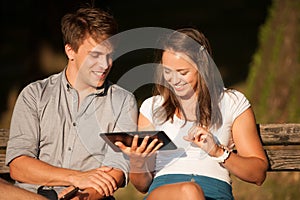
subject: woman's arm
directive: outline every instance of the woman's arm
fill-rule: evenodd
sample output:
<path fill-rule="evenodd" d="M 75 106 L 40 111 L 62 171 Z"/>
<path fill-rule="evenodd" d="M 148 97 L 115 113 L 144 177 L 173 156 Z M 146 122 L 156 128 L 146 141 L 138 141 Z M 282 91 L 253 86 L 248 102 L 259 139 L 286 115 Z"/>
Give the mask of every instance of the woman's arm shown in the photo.
<path fill-rule="evenodd" d="M 233 124 L 232 129 L 233 139 L 235 143 L 238 154 L 232 152 L 226 160 L 221 164 L 229 170 L 231 174 L 233 174 L 242 180 L 259 185 L 261 185 L 265 179 L 268 166 L 268 162 L 258 134 L 257 132 L 255 120 L 253 112 L 251 108 L 249 108 L 237 117 Z M 184 137 L 187 140 L 193 142 L 205 151 L 212 157 L 221 157 L 224 153 L 224 149 L 217 144 L 212 134 L 208 131 L 206 127 L 202 126 L 195 126 L 189 131 L 188 135 Z"/>
<path fill-rule="evenodd" d="M 131 183 L 135 186 L 137 190 L 143 193 L 146 193 L 153 179 L 153 174 L 155 163 L 155 154 L 156 150 L 160 148 L 162 144 L 157 144 L 157 140 L 153 140 L 147 147 L 148 138 L 146 136 L 145 138 L 140 146 L 137 145 L 138 137 L 139 136 L 135 136 L 132 143 L 131 147 L 127 147 L 118 141 L 115 145 L 119 146 L 122 151 L 129 156 L 130 162 L 130 171 L 129 176 Z M 140 113 L 138 120 L 138 131 L 145 131 L 154 130 L 154 127 L 148 119 L 141 114 Z"/>
<path fill-rule="evenodd" d="M 233 124 L 232 129 L 233 139 L 238 153 L 236 154 L 232 153 L 223 165 L 233 174 L 242 180 L 259 185 L 263 183 L 266 177 L 266 172 L 268 168 L 268 162 L 257 131 L 255 119 L 254 114 L 251 108 L 249 108 L 237 117 Z"/>

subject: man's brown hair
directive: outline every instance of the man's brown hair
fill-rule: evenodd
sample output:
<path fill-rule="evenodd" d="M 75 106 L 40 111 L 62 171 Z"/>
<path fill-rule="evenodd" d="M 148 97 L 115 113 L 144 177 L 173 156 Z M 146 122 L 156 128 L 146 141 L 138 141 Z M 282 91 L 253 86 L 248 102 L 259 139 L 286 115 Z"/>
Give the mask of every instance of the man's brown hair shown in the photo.
<path fill-rule="evenodd" d="M 117 28 L 118 30 L 117 24 L 115 20 L 112 15 L 104 11 L 97 8 L 79 8 L 75 13 L 71 14 L 67 14 L 63 17 L 61 22 L 62 30 L 64 45 L 69 44 L 74 51 L 77 52 L 79 47 L 88 36 L 91 36 L 94 40 L 98 42 L 111 36 L 117 33 Z"/>

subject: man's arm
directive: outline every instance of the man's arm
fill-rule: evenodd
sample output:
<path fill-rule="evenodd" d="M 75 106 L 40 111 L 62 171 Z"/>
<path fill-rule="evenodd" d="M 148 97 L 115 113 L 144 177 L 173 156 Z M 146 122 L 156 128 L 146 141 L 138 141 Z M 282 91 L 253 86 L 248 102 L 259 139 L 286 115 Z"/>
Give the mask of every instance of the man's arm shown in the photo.
<path fill-rule="evenodd" d="M 25 200 L 48 200 L 42 196 L 17 187 L 9 183 L 2 179 L 0 179 L 0 194 L 4 194 L 6 195 L 1 195 L 1 199 L 4 200 L 13 200 L 11 199 L 18 200 L 20 199 Z"/>
<path fill-rule="evenodd" d="M 123 172 L 124 171 L 122 171 L 118 169 L 112 169 L 111 171 L 107 172 L 108 174 L 114 178 L 117 184 L 117 188 L 122 187 L 124 184 L 125 180 L 125 176 Z"/>
<path fill-rule="evenodd" d="M 87 188 L 78 192 L 77 193 L 73 199 L 73 200 L 80 199 L 100 199 L 109 196 L 108 194 L 102 193 L 97 192 L 94 188 Z M 115 179 L 117 183 L 117 187 L 113 190 L 116 191 L 119 187 L 123 186 L 125 179 L 124 173 L 120 170 L 116 169 L 112 169 L 111 171 L 110 169 L 107 173 Z M 65 195 L 69 192 L 75 188 L 72 185 L 61 192 L 58 196 L 60 198 Z M 111 168 L 107 167 L 100 167 L 105 171 L 106 171 Z M 111 193 L 110 195 L 112 195 Z"/>
<path fill-rule="evenodd" d="M 72 175 L 80 174 L 78 173 L 80 172 L 73 170 L 55 167 L 37 159 L 31 157 L 25 156 L 19 156 L 11 161 L 9 165 L 10 169 L 10 174 L 13 179 L 22 182 L 33 184 L 49 186 L 55 186 L 59 185 L 64 186 L 71 185 L 73 184 L 71 179 Z"/>
<path fill-rule="evenodd" d="M 63 168 L 55 167 L 37 159 L 26 156 L 21 156 L 16 158 L 9 164 L 10 168 L 11 177 L 16 180 L 20 182 L 24 182 L 33 184 L 49 186 L 74 186 L 78 187 L 83 190 L 87 188 L 93 188 L 100 194 L 111 195 L 115 190 L 118 186 L 116 181 L 122 182 L 121 174 L 120 172 L 108 167 L 104 168 L 104 167 L 82 172 L 83 171 L 79 171 Z"/>

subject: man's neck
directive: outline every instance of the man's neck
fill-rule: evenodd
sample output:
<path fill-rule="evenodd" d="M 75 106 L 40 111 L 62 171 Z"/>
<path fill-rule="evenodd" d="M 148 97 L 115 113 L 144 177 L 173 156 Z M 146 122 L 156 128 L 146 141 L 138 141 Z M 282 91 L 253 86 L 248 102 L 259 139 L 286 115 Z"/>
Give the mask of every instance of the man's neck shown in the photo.
<path fill-rule="evenodd" d="M 77 91 L 78 95 L 78 104 L 79 106 L 81 101 L 90 94 L 96 92 L 96 88 L 94 88 L 86 86 L 81 85 L 80 82 L 78 75 L 78 71 L 73 67 L 69 65 L 68 66 L 66 70 L 66 78 L 70 85 Z"/>

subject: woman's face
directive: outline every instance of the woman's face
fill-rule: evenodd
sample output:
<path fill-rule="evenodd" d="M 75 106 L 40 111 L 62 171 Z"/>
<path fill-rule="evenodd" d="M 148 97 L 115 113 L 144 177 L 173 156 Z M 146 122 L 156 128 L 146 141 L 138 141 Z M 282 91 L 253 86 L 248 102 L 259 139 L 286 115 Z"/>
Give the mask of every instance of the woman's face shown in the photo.
<path fill-rule="evenodd" d="M 163 74 L 165 79 L 174 90 L 177 96 L 178 96 L 183 99 L 187 99 L 192 97 L 195 93 L 197 85 L 198 79 L 198 71 L 196 65 L 189 57 L 182 53 L 175 52 L 169 51 L 164 51 L 163 55 L 162 56 Z"/>

